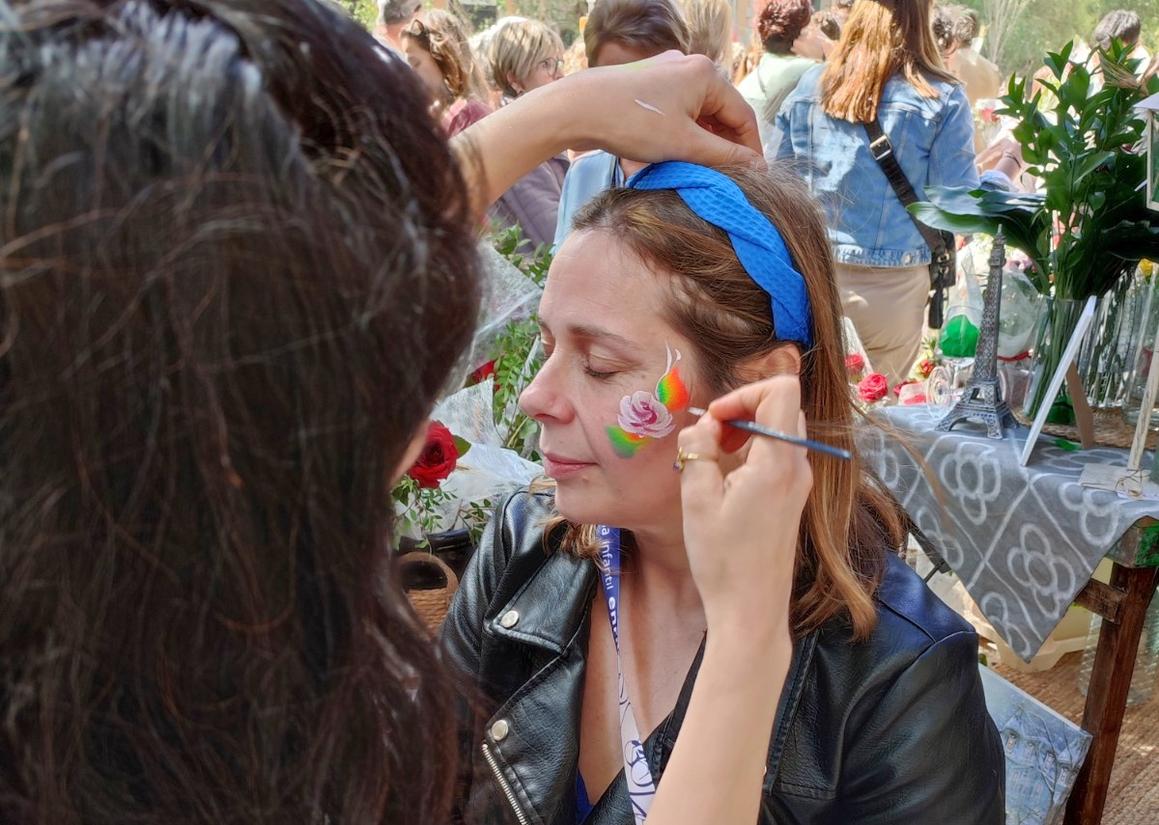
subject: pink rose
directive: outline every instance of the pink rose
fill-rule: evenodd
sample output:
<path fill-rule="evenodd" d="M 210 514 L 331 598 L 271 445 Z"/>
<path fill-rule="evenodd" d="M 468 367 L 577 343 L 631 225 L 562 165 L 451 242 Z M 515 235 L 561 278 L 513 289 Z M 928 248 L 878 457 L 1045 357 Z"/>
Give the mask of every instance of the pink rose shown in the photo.
<path fill-rule="evenodd" d="M 860 398 L 864 401 L 871 403 L 886 397 L 889 391 L 888 380 L 885 375 L 878 373 L 872 373 L 863 379 L 858 385 L 858 391 Z"/>
<path fill-rule="evenodd" d="M 637 391 L 630 396 L 626 396 L 621 400 L 618 421 L 619 426 L 626 432 L 638 436 L 661 438 L 671 433 L 675 426 L 670 411 L 652 394 L 645 391 Z"/>

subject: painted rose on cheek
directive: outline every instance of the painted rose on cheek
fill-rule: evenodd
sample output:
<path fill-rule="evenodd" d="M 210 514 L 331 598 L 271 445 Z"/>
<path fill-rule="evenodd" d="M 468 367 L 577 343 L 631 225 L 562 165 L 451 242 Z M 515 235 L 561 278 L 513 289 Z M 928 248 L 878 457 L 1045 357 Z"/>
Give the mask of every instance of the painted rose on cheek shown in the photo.
<path fill-rule="evenodd" d="M 626 432 L 634 435 L 655 438 L 665 437 L 673 431 L 675 423 L 669 410 L 650 392 L 638 391 L 621 399 L 618 421 L 619 426 Z"/>
<path fill-rule="evenodd" d="M 617 425 L 607 427 L 607 434 L 616 453 L 623 458 L 631 458 L 650 439 L 662 438 L 670 434 L 676 427 L 671 413 L 686 409 L 690 401 L 690 394 L 680 375 L 678 364 L 682 358 L 679 351 L 668 348 L 666 371 L 657 384 L 655 392 L 638 391 L 621 399 Z"/>

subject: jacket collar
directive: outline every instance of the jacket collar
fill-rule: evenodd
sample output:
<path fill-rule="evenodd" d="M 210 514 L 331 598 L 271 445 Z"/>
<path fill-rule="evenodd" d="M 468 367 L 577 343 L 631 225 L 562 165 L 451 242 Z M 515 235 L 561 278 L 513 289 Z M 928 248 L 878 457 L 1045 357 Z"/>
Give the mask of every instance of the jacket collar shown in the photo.
<path fill-rule="evenodd" d="M 597 582 L 597 572 L 594 562 L 552 549 L 552 555 L 487 623 L 487 629 L 495 636 L 542 648 L 561 656 L 586 619 Z"/>
<path fill-rule="evenodd" d="M 487 623 L 488 630 L 496 636 L 563 655 L 587 618 L 598 581 L 595 563 L 554 549 L 553 555 Z M 779 702 L 768 752 L 764 792 L 771 793 L 778 771 L 788 731 L 796 714 L 818 642 L 818 631 L 813 631 L 795 642 L 789 669 Z M 673 746 L 684 719 L 704 651 L 703 641 L 673 710 L 648 737 L 647 751 L 654 772 L 659 772 Z M 513 623 L 503 618 L 512 615 L 518 619 Z M 622 781 L 622 774 L 612 785 Z"/>

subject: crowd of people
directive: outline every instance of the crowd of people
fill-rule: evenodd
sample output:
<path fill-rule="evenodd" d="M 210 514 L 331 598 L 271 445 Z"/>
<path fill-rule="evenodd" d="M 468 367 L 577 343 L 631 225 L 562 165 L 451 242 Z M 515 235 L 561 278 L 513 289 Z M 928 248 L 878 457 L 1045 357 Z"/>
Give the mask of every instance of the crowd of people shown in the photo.
<path fill-rule="evenodd" d="M 594 3 L 571 50 L 547 23 L 511 16 L 472 36 L 446 10 L 419 11 L 416 0 L 390 0 L 382 8 L 380 38 L 403 53 L 432 93 L 432 106 L 449 137 L 520 95 L 584 67 L 621 65 L 672 50 L 707 56 L 732 82 L 756 112 L 765 158 L 792 162 L 825 208 L 844 313 L 852 322 L 874 370 L 887 376 L 891 387 L 906 379 L 917 360 L 925 330 L 932 252 L 928 240 L 911 220 L 871 151 L 864 127 L 876 120 L 910 186 L 917 194 L 932 186 L 1019 185 L 1022 166 L 1018 145 L 1008 134 L 989 146 L 975 125 L 980 107 L 1001 96 L 1006 80 L 998 67 L 979 52 L 981 22 L 976 11 L 963 6 L 903 2 L 864 4 L 841 0 L 818 12 L 808 0 L 767 0 L 755 8 L 752 45 L 740 44 L 728 0 L 600 0 Z M 599 152 L 564 153 L 547 161 L 501 196 L 488 215 L 498 226 L 520 226 L 528 248 L 562 245 L 579 210 L 602 190 L 621 186 L 645 164 Z M 1139 44 L 1141 20 L 1135 12 L 1114 11 L 1099 22 L 1091 41 L 1104 47 L 1114 38 L 1135 46 L 1144 67 L 1151 59 Z M 580 60 L 565 59 L 582 46 Z"/>
<path fill-rule="evenodd" d="M 1010 142 L 978 169 L 971 97 L 992 91 L 995 68 L 976 53 L 977 18 L 921 0 L 841 0 L 819 13 L 801 0 L 768 0 L 755 13 L 756 44 L 737 44 L 725 0 L 596 0 L 572 45 L 543 21 L 508 17 L 477 34 L 454 12 L 387 0 L 374 37 L 330 3 L 317 0 L 0 0 L 0 634 L 0 821 L 17 825 L 588 823 L 594 825 L 810 822 L 995 824 L 1004 821 L 1004 753 L 981 691 L 974 629 L 937 599 L 900 557 L 902 512 L 858 460 L 842 323 L 850 317 L 878 368 L 896 381 L 916 357 L 934 252 L 894 184 L 1014 186 L 1023 162 Z M 421 452 L 433 405 L 472 336 L 484 285 L 477 235 L 485 222 L 513 225 L 556 250 L 538 313 L 546 360 L 519 403 L 538 425 L 547 483 L 503 500 L 463 579 L 437 644 L 409 606 L 392 559 L 391 487 Z M 727 426 L 738 419 L 827 443 L 838 452 L 814 452 Z M 1139 18 L 1115 12 L 1094 35 L 1138 45 Z"/>

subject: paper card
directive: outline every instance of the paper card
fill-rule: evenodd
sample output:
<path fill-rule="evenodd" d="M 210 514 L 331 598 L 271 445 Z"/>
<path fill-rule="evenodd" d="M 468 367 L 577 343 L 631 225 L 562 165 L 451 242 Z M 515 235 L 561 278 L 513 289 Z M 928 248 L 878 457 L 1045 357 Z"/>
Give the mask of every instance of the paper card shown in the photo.
<path fill-rule="evenodd" d="M 1052 403 L 1060 391 L 1067 372 L 1074 361 L 1086 332 L 1092 323 L 1097 299 L 1092 295 L 1087 301 L 1077 322 L 1075 330 L 1064 351 L 1056 372 L 1051 377 L 1042 405 L 1035 418 L 1023 448 L 1019 462 L 1022 467 L 1026 466 L 1048 417 Z"/>
<path fill-rule="evenodd" d="M 1148 472 L 1144 470 L 1132 470 L 1125 467 L 1100 464 L 1092 464 L 1084 467 L 1080 480 L 1082 486 L 1114 492 L 1125 498 L 1132 499 L 1150 499 L 1159 500 L 1159 485 L 1150 479 Z"/>

